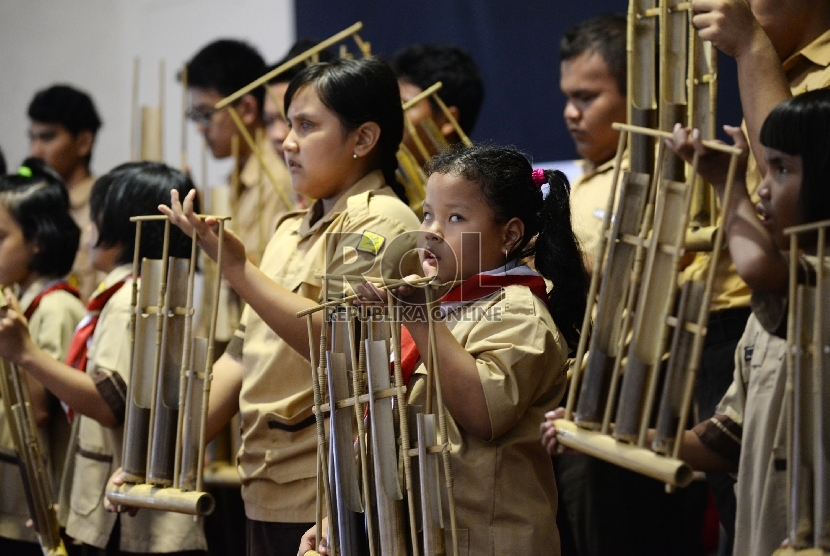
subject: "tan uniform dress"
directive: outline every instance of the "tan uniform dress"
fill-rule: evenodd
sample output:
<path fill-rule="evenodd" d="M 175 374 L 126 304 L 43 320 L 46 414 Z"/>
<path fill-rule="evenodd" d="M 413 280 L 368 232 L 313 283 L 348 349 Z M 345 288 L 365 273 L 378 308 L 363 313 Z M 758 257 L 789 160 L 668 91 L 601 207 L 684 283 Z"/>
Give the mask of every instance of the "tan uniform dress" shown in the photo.
<path fill-rule="evenodd" d="M 242 424 L 242 445 L 239 455 L 239 469 L 247 517 L 253 520 L 271 522 L 313 522 L 315 518 L 316 480 L 316 432 L 312 410 L 313 400 L 309 362 L 272 331 L 255 312 L 246 307 L 239 330 L 226 351 L 242 360 L 244 375 L 239 401 Z M 322 283 L 314 275 L 323 273 L 354 274 L 382 272 L 375 267 L 381 259 L 398 261 L 401 254 L 413 247 L 412 240 L 393 241 L 400 233 L 416 229 L 419 224 L 414 214 L 385 184 L 381 172 L 377 171 L 366 176 L 344 193 L 329 213 L 321 218 L 322 204 L 319 200 L 310 209 L 285 215 L 267 248 L 260 267 L 266 274 L 287 289 L 311 300 L 321 301 Z"/>
<path fill-rule="evenodd" d="M 76 415 L 75 419 L 80 419 L 78 445 L 71 485 L 62 485 L 71 489 L 69 513 L 66 528 L 68 535 L 87 544 L 102 548 L 106 546 L 119 515 L 104 510 L 103 497 L 107 482 L 115 469 L 121 465 L 123 430 L 123 414 L 118 415 L 122 424 L 108 429 L 90 417 Z M 87 370 L 104 398 L 111 407 L 119 403 L 112 398 L 119 398 L 122 409 L 126 385 L 130 379 L 130 310 L 132 282 L 129 278 L 104 306 L 89 346 Z M 134 518 L 125 516 L 120 520 L 120 549 L 127 552 L 156 553 L 207 549 L 201 519 L 195 522 L 192 516 L 167 512 L 141 510 Z M 123 265 L 110 272 L 105 279 L 105 286 L 109 287 L 131 273 L 131 265 Z"/>
<path fill-rule="evenodd" d="M 571 186 L 570 204 L 573 230 L 583 252 L 594 259 L 597 259 L 596 253 L 602 232 L 602 226 L 609 196 L 613 187 L 614 165 L 616 159 L 614 158 L 596 167 L 587 160 L 579 161 L 584 173 L 578 177 Z M 627 170 L 629 165 L 627 154 L 623 159 L 623 170 Z M 620 194 L 617 190 L 617 199 Z"/>
<path fill-rule="evenodd" d="M 29 331 L 35 345 L 55 359 L 64 360 L 75 327 L 86 312 L 83 303 L 71 293 L 57 289 L 44 296 L 29 321 Z M 25 527 L 25 523 L 30 517 L 18 465 L 0 459 L 0 537 L 36 543 L 38 539 L 33 530 Z M 68 439 L 69 429 L 65 414 L 59 409 L 50 415 L 50 423 L 40 430 L 41 444 L 52 474 L 53 494 L 56 495 Z M 29 307 L 36 296 L 52 283 L 50 279 L 41 279 L 32 284 L 21 296 L 20 303 L 24 311 Z M 7 425 L 3 408 L 0 404 L 0 451 L 16 451 Z"/>
<path fill-rule="evenodd" d="M 69 191 L 70 201 L 69 213 L 80 229 L 81 233 L 77 254 L 71 271 L 67 278 L 69 282 L 79 290 L 83 302 L 87 301 L 103 279 L 105 274 L 93 269 L 89 260 L 89 226 L 90 222 L 89 205 L 90 194 L 96 178 L 91 176 L 85 180 L 79 183 Z"/>
<path fill-rule="evenodd" d="M 830 29 L 803 49 L 786 60 L 783 65 L 792 93 L 796 95 L 809 91 L 830 86 Z M 748 307 L 750 302 L 750 290 L 738 275 L 728 251 L 723 251 L 719 257 L 712 293 L 711 312 L 740 307 Z M 681 280 L 693 279 L 704 280 L 711 260 L 711 253 L 698 253 L 691 265 L 685 269 L 681 276 Z M 757 191 L 762 179 L 754 156 L 750 156 L 746 176 L 746 186 L 753 200 L 758 202 Z"/>
<path fill-rule="evenodd" d="M 539 426 L 546 412 L 555 408 L 564 394 L 568 350 L 546 306 L 527 287 L 508 286 L 500 292 L 454 310 L 445 320 L 453 335 L 466 350 L 475 357 L 493 428 L 493 438 L 487 442 L 467 434 L 448 413 L 447 426 L 449 435 L 460 554 L 481 556 L 513 554 L 556 555 L 560 553 L 558 530 L 556 526 L 557 492 L 550 457 L 539 441 Z M 426 398 L 426 377 L 424 365 L 420 362 L 410 382 L 410 404 L 424 406 Z"/>

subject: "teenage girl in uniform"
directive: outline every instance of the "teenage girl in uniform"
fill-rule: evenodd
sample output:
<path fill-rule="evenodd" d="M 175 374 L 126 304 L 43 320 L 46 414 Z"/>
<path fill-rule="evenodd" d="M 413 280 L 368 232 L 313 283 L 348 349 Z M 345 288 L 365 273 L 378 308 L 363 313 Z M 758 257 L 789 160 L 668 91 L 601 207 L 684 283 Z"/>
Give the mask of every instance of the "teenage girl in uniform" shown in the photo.
<path fill-rule="evenodd" d="M 315 200 L 309 209 L 285 214 L 268 246 L 259 268 L 250 263 L 238 238 L 227 232 L 221 272 L 247 304 L 237 334 L 214 367 L 210 404 L 209 437 L 237 412 L 241 411 L 242 445 L 238 460 L 247 520 L 247 554 L 294 555 L 302 535 L 315 520 L 317 450 L 308 355 L 309 343 L 306 322 L 294 314 L 322 302 L 322 273 L 397 276 L 400 256 L 414 246 L 409 240 L 394 241 L 401 233 L 418 228 L 417 218 L 392 189 L 402 190 L 395 180 L 396 154 L 403 132 L 403 114 L 398 86 L 393 71 L 380 60 L 336 60 L 307 67 L 290 82 L 284 98 L 289 131 L 283 146 L 294 189 L 303 196 Z M 200 244 L 211 257 L 216 257 L 217 235 L 214 221 L 200 221 L 193 215 L 192 194 L 179 203 L 178 193 L 172 192 L 172 210 L 159 207 L 189 234 L 198 233 Z M 314 337 L 320 337 L 322 312 L 314 315 Z M 395 261 L 391 268 L 380 268 L 382 261 Z M 330 283 L 333 289 L 343 288 L 341 283 Z"/>
<path fill-rule="evenodd" d="M 26 159 L 16 175 L 0 177 L 0 285 L 17 287 L 21 307 L 28 322 L 33 343 L 55 360 L 64 360 L 75 327 L 85 313 L 78 291 L 64 279 L 71 270 L 78 247 L 80 231 L 69 214 L 69 199 L 60 177 L 39 159 Z M 42 551 L 34 531 L 25 527 L 29 514 L 18 464 L 0 458 L 0 554 L 41 555 Z M 41 431 L 41 445 L 50 464 L 53 490 L 57 488 L 69 434 L 69 427 L 60 406 L 41 384 L 27 375 L 31 401 L 36 423 Z M 0 447 L 14 450 L 3 409 L 0 405 Z"/>

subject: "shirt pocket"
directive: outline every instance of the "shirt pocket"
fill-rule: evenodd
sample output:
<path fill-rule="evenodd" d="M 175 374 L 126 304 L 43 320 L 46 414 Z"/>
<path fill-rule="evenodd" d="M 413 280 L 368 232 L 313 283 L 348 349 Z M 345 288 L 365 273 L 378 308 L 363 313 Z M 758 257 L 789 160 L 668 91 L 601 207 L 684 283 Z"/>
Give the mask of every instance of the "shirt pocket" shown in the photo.
<path fill-rule="evenodd" d="M 70 507 L 76 513 L 82 516 L 89 516 L 102 502 L 106 485 L 112 473 L 112 456 L 80 449 L 76 454 L 72 493 L 70 501 Z"/>
<path fill-rule="evenodd" d="M 269 430 L 268 434 L 272 448 L 265 451 L 265 463 L 267 467 L 267 473 L 275 482 L 283 484 L 298 480 L 316 477 L 317 471 L 317 449 L 316 418 L 312 413 L 309 417 L 304 412 L 290 419 L 272 412 L 266 415 L 266 422 Z"/>

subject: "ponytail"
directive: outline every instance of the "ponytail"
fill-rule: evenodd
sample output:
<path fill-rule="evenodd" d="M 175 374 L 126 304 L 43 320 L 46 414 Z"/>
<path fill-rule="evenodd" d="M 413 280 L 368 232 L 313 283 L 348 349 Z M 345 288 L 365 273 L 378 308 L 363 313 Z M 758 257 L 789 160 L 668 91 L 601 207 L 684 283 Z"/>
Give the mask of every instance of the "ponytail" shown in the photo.
<path fill-rule="evenodd" d="M 556 323 L 571 349 L 575 349 L 579 340 L 583 318 L 586 310 L 589 279 L 583 263 L 582 254 L 572 228 L 569 196 L 570 188 L 566 177 L 559 170 L 546 170 L 544 174 L 548 181 L 541 186 L 543 190 L 548 189 L 548 193 L 544 197 L 541 209 L 538 214 L 539 224 L 539 232 L 532 250 L 535 255 L 535 266 L 540 273 L 553 282 L 554 286 L 549 294 L 549 307 Z"/>

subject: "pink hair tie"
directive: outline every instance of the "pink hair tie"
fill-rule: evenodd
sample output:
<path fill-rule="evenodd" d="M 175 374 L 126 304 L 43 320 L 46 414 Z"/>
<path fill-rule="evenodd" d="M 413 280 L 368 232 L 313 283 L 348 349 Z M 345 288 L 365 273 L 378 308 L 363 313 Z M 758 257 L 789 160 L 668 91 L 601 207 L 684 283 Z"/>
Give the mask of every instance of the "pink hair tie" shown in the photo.
<path fill-rule="evenodd" d="M 537 187 L 541 187 L 548 180 L 543 169 L 532 169 L 532 178 L 534 183 Z"/>

